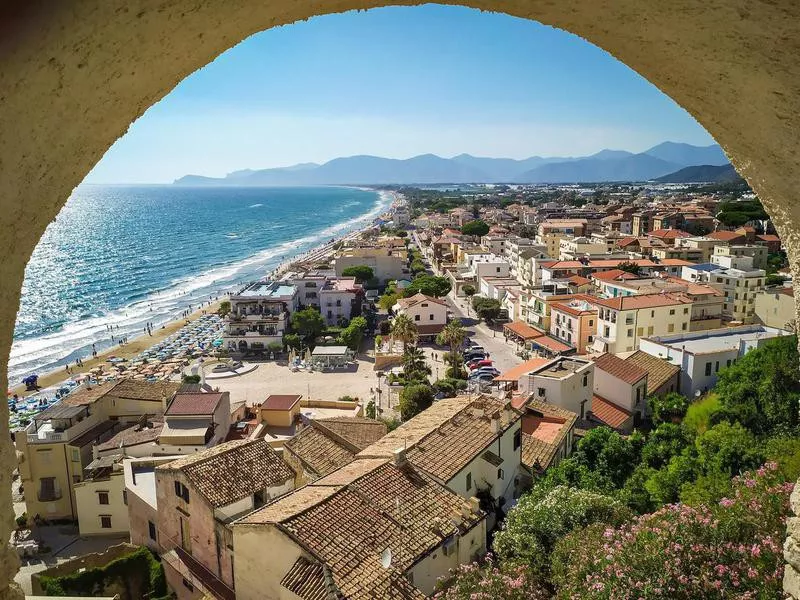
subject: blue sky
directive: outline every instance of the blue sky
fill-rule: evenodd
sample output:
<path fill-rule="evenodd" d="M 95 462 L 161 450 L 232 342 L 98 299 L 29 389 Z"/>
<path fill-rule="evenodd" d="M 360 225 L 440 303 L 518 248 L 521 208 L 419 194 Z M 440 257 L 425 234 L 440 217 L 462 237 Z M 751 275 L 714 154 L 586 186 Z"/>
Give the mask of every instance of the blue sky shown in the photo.
<path fill-rule="evenodd" d="M 220 176 L 237 169 L 286 166 L 300 162 L 323 162 L 342 155 L 367 154 L 403 158 L 430 152 L 448 157 L 464 152 L 481 156 L 523 158 L 534 155 L 581 156 L 607 148 L 641 151 L 666 140 L 706 145 L 714 141 L 692 117 L 640 76 L 598 48 L 570 34 L 530 21 L 458 7 L 428 5 L 421 7 L 393 7 L 321 17 L 254 35 L 183 81 L 159 103 L 150 108 L 106 154 L 85 180 L 94 183 L 167 183 L 187 173 Z"/>

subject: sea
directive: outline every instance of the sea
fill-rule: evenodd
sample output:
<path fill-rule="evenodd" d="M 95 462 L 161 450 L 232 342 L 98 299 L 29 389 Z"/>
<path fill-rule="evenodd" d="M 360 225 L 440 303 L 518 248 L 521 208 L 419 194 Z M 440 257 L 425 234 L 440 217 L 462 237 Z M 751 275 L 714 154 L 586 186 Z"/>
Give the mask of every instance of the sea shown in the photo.
<path fill-rule="evenodd" d="M 275 188 L 81 185 L 74 192 L 35 249 L 26 271 L 8 370 L 10 386 L 32 373 L 39 374 L 90 355 L 93 342 L 99 352 L 113 345 L 108 326 L 112 326 L 114 338 L 140 336 L 149 321 L 155 328 L 240 286 L 268 275 L 281 263 L 373 221 L 390 206 L 391 196 L 374 190 L 340 187 Z"/>

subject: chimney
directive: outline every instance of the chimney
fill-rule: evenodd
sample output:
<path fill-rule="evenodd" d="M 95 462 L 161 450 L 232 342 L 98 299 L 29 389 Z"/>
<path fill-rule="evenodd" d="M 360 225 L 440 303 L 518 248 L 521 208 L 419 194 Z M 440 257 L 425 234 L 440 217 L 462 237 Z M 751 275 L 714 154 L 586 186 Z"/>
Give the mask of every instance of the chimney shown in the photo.
<path fill-rule="evenodd" d="M 500 411 L 497 411 L 491 415 L 491 429 L 494 434 L 500 433 L 501 425 Z"/>
<path fill-rule="evenodd" d="M 393 451 L 393 462 L 395 466 L 403 466 L 406 462 L 406 448 L 398 448 Z"/>

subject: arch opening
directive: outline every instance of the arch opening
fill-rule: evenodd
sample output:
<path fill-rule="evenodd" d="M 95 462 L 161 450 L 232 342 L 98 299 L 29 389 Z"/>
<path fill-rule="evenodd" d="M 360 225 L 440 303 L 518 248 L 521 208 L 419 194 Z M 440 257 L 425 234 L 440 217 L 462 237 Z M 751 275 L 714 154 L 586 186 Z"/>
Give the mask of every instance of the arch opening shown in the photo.
<path fill-rule="evenodd" d="M 276 3 L 267 6 L 248 0 L 225 4 L 177 2 L 165 7 L 153 1 L 138 11 L 92 0 L 54 11 L 35 6 L 7 10 L 12 30 L 0 43 L 3 67 L 0 71 L 0 174 L 7 190 L 0 202 L 5 219 L 0 241 L 9 252 L 2 264 L 0 350 L 8 358 L 25 266 L 37 241 L 77 184 L 136 117 L 171 90 L 182 79 L 252 33 L 321 14 L 382 6 L 387 3 L 331 0 Z M 526 0 L 466 2 L 469 7 L 500 12 L 545 23 L 574 33 L 599 46 L 641 74 L 687 110 L 715 137 L 764 203 L 785 242 L 796 275 L 800 213 L 793 189 L 800 173 L 798 146 L 800 138 L 800 69 L 793 60 L 800 46 L 800 6 L 782 1 L 750 13 L 722 2 L 685 1 L 684 11 L 657 2 L 617 1 L 551 3 Z M 7 440 L 0 445 L 0 487 L 10 489 L 10 471 L 16 462 Z M 0 588 L 12 578 L 16 563 L 7 552 L 0 559 Z M 7 535 L 11 529 L 10 498 L 4 491 L 0 534 Z M 0 415 L 0 433 L 6 425 L 7 415 Z"/>

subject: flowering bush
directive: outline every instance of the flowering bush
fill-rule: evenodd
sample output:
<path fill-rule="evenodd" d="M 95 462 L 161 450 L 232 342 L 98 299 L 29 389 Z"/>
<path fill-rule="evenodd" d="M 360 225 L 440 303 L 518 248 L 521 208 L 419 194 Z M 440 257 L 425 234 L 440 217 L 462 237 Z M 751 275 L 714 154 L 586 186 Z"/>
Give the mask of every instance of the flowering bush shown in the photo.
<path fill-rule="evenodd" d="M 564 599 L 671 599 L 722 598 L 763 599 L 780 597 L 783 568 L 782 547 L 791 483 L 784 483 L 775 463 L 768 463 L 756 471 L 733 479 L 731 494 L 718 502 L 694 507 L 681 504 L 668 505 L 653 513 L 637 517 L 633 522 L 616 528 L 595 524 L 566 536 L 557 546 L 552 556 L 553 581 L 558 589 L 557 597 Z"/>
<path fill-rule="evenodd" d="M 513 561 L 546 571 L 550 553 L 558 540 L 571 531 L 598 522 L 610 525 L 619 525 L 631 518 L 632 512 L 616 499 L 598 493 L 562 486 L 557 486 L 551 490 L 539 493 L 535 491 L 522 497 L 516 507 L 509 512 L 501 530 L 495 535 L 493 548 L 503 561 Z"/>
<path fill-rule="evenodd" d="M 489 554 L 481 564 L 477 563 L 462 565 L 451 571 L 448 578 L 439 582 L 433 598 L 439 600 L 544 600 L 550 597 L 536 581 L 530 570 L 521 565 L 517 566 L 498 565 Z"/>

